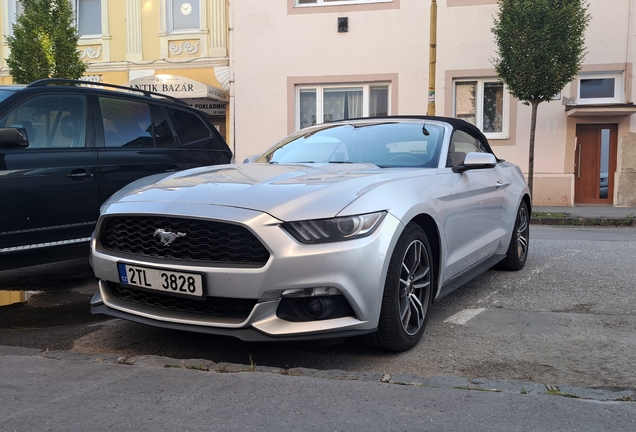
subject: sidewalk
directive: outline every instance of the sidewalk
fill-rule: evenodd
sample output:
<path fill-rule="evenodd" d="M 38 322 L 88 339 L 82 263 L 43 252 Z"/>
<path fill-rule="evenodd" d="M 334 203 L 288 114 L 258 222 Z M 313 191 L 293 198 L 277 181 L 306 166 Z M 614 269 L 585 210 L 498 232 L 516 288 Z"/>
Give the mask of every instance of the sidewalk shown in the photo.
<path fill-rule="evenodd" d="M 202 359 L 178 359 L 154 356 L 124 357 L 114 354 L 91 355 L 69 351 L 46 351 L 0 346 L 0 382 L 2 386 L 2 402 L 0 409 L 3 431 L 28 431 L 61 430 L 70 432 L 128 430 L 143 432 L 175 430 L 206 431 L 321 431 L 334 430 L 361 431 L 429 430 L 442 432 L 449 431 L 574 430 L 578 431 L 633 430 L 636 407 L 634 390 L 606 390 L 548 386 L 540 384 L 483 379 L 471 380 L 455 377 L 430 378 L 374 372 L 323 371 L 299 368 L 281 370 L 253 365 L 218 364 Z"/>
<path fill-rule="evenodd" d="M 531 224 L 553 225 L 574 226 L 623 226 L 636 227 L 636 207 L 622 207 L 590 205 L 578 205 L 573 207 L 533 206 Z"/>

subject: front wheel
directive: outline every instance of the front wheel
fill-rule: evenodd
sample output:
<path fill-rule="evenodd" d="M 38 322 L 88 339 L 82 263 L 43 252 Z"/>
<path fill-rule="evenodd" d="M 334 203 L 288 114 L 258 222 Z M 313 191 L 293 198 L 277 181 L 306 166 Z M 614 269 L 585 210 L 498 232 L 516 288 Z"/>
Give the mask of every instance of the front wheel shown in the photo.
<path fill-rule="evenodd" d="M 378 331 L 368 336 L 368 340 L 375 346 L 392 351 L 405 351 L 416 345 L 422 337 L 428 318 L 430 308 L 432 303 L 434 280 L 434 270 L 431 249 L 426 234 L 417 224 L 409 224 L 401 236 L 391 257 L 386 278 L 379 322 Z"/>
<path fill-rule="evenodd" d="M 523 268 L 527 260 L 529 247 L 529 224 L 530 216 L 526 202 L 522 201 L 518 209 L 512 236 L 506 256 L 496 267 L 503 270 L 511 270 L 515 271 Z"/>

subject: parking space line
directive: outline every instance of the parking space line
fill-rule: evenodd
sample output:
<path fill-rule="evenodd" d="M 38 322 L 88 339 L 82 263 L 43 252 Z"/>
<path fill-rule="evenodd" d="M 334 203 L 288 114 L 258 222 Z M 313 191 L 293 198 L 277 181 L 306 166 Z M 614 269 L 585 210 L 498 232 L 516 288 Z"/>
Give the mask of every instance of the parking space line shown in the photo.
<path fill-rule="evenodd" d="M 466 309 L 459 312 L 444 320 L 444 322 L 457 324 L 460 325 L 465 325 L 468 321 L 482 312 L 487 309 L 481 308 L 477 309 Z"/>

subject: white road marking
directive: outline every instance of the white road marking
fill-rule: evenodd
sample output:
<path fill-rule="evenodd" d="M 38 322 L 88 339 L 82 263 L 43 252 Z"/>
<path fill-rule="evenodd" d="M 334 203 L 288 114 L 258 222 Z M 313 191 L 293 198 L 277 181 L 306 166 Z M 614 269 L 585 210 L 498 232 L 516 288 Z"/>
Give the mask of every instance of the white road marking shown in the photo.
<path fill-rule="evenodd" d="M 477 309 L 466 309 L 459 312 L 444 320 L 444 322 L 457 324 L 460 325 L 465 325 L 468 321 L 476 316 L 485 310 L 487 310 L 483 308 Z"/>

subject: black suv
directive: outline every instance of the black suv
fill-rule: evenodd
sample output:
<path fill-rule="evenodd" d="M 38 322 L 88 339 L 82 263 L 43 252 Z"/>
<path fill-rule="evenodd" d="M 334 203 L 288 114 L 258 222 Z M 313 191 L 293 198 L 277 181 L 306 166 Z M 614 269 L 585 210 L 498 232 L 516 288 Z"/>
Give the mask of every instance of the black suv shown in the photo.
<path fill-rule="evenodd" d="M 82 81 L 55 79 L 44 79 L 25 86 L 0 86 L 0 270 L 87 256 L 89 240 L 99 213 L 99 206 L 112 194 L 133 180 L 156 173 L 170 172 L 201 166 L 233 162 L 232 152 L 206 115 L 177 99 L 156 93 L 103 83 L 98 85 L 116 90 L 92 88 Z"/>

